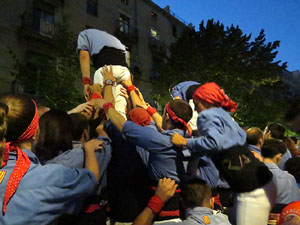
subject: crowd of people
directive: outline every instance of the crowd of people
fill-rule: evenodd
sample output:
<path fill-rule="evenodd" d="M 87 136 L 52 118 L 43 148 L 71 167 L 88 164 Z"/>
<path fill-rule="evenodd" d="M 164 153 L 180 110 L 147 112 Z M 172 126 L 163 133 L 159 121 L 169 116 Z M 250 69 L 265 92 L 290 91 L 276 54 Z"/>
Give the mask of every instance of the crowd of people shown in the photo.
<path fill-rule="evenodd" d="M 142 93 L 134 86 L 133 77 L 127 67 L 125 58 L 126 48 L 118 39 L 103 31 L 92 29 L 81 31 L 78 38 L 78 50 L 82 74 L 85 102 L 66 112 L 37 105 L 36 101 L 27 96 L 18 94 L 4 94 L 0 96 L 0 196 L 1 208 L 0 224 L 12 225 L 17 224 L 85 224 L 132 224 L 136 225 L 165 224 L 259 225 L 274 224 L 300 224 L 300 149 L 296 139 L 285 137 L 285 126 L 272 122 L 268 123 L 263 131 L 257 127 L 241 128 L 232 117 L 239 105 L 229 98 L 215 82 L 201 84 L 194 81 L 184 81 L 170 88 L 170 93 L 173 99 L 166 104 L 162 115 L 144 100 Z M 296 132 L 300 133 L 300 103 L 296 102 L 286 113 L 286 122 L 291 124 Z M 90 74 L 90 66 L 91 62 L 96 70 L 93 83 Z"/>

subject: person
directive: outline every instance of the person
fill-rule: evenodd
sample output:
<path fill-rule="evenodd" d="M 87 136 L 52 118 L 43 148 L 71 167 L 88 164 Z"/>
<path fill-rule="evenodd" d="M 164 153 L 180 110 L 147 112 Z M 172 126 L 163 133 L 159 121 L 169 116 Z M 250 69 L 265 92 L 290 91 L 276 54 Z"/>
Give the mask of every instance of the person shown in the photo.
<path fill-rule="evenodd" d="M 263 142 L 263 132 L 260 128 L 256 127 L 252 127 L 248 129 L 247 128 L 246 135 L 247 133 L 247 137 L 246 141 L 248 145 L 248 147 L 252 153 L 253 153 L 255 157 L 261 161 L 262 161 L 261 151 L 260 149 Z"/>
<path fill-rule="evenodd" d="M 211 208 L 210 201 L 212 192 L 209 186 L 202 180 L 197 179 L 193 179 L 183 184 L 182 193 L 182 203 L 185 210 L 185 219 L 181 222 L 167 222 L 163 224 L 170 225 L 197 225 L 201 224 L 222 225 L 230 225 L 230 223 L 227 216 L 221 213 L 215 213 Z M 140 214 L 136 219 L 132 225 L 151 225 L 153 220 L 160 210 L 165 203 L 174 195 L 176 188 L 176 183 L 169 178 L 160 179 L 154 196 L 150 200 L 147 207 Z"/>
<path fill-rule="evenodd" d="M 81 148 L 84 143 L 90 139 L 90 128 L 88 119 L 83 115 L 80 113 L 73 113 L 69 115 L 72 123 L 72 144 L 73 148 Z"/>
<path fill-rule="evenodd" d="M 227 149 L 235 145 L 244 145 L 246 140 L 246 134 L 242 129 L 232 118 L 228 112 L 235 112 L 237 108 L 237 104 L 228 98 L 216 83 L 207 83 L 202 85 L 194 92 L 193 97 L 195 108 L 199 114 L 197 122 L 198 130 L 200 137 L 187 139 L 177 134 L 172 135 L 172 143 L 179 147 L 187 147 L 192 152 L 200 152 L 208 154 L 214 153 L 214 152 Z"/>
<path fill-rule="evenodd" d="M 274 139 L 268 139 L 263 141 L 264 142 L 261 148 L 261 152 L 263 157 L 263 161 L 272 173 L 273 175 L 273 180 L 276 186 L 277 192 L 276 204 L 287 204 L 291 202 L 300 200 L 300 194 L 298 190 L 298 186 L 296 182 L 295 177 L 290 174 L 286 171 L 282 171 L 278 166 L 280 164 L 282 157 L 286 151 L 286 147 L 283 143 L 278 140 Z"/>
<path fill-rule="evenodd" d="M 98 163 L 95 156 L 95 148 L 98 148 L 100 142 L 93 140 L 85 145 L 86 163 L 85 169 L 77 169 L 69 168 L 59 165 L 50 165 L 42 166 L 36 156 L 31 150 L 37 134 L 38 126 L 38 113 L 36 103 L 31 99 L 21 95 L 13 94 L 8 94 L 0 96 L 1 105 L 5 104 L 8 109 L 7 116 L 7 130 L 5 136 L 7 143 L 2 159 L 1 172 L 5 175 L 0 184 L 0 201 L 2 202 L 0 209 L 2 214 L 0 218 L 0 224 L 48 224 L 52 222 L 64 213 L 72 213 L 76 210 L 77 204 L 93 192 L 98 180 L 99 174 Z M 22 215 L 18 216 L 21 211 Z"/>
<path fill-rule="evenodd" d="M 195 108 L 195 106 L 193 102 L 192 97 L 197 88 L 200 86 L 200 83 L 199 83 L 195 81 L 183 81 L 185 82 L 181 82 L 170 88 L 170 94 L 173 99 L 182 99 L 188 102 L 190 105 L 193 111 L 193 115 L 191 121 L 190 119 L 189 123 L 194 134 L 197 130 L 197 121 L 198 113 L 194 110 Z"/>
<path fill-rule="evenodd" d="M 295 177 L 299 190 L 300 192 L 300 157 L 292 157 L 294 158 L 290 158 L 285 164 L 285 169 L 287 172 Z"/>
<path fill-rule="evenodd" d="M 285 137 L 285 131 L 286 129 L 281 124 L 277 123 L 269 122 L 265 128 L 264 131 L 264 139 L 270 138 L 274 138 L 280 140 L 280 141 L 284 141 Z M 292 158 L 292 155 L 290 151 L 286 145 L 287 150 L 286 151 L 282 156 L 282 158 L 280 164 L 278 165 L 280 169 L 284 170 L 284 166 L 286 161 L 291 158 Z"/>

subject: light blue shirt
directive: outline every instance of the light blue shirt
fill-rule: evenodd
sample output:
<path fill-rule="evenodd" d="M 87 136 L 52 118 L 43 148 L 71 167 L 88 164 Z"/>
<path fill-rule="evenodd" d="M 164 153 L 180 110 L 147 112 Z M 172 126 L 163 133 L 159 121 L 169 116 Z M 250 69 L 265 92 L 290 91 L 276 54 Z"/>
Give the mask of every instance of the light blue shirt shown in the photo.
<path fill-rule="evenodd" d="M 126 47 L 115 37 L 104 31 L 99 30 L 95 29 L 87 29 L 79 33 L 77 45 L 77 51 L 81 50 L 85 50 L 89 52 L 90 56 L 94 56 L 94 55 L 99 53 L 105 46 L 114 48 L 122 50 L 126 55 Z"/>
<path fill-rule="evenodd" d="M 288 162 L 288 159 L 292 158 L 292 156 L 288 148 L 285 154 L 284 152 L 283 156 L 282 154 L 282 159 L 279 165 L 278 166 L 279 168 L 283 170 L 285 169 L 285 164 L 287 160 Z"/>
<path fill-rule="evenodd" d="M 295 179 L 293 175 L 290 174 L 286 171 L 281 170 L 275 163 L 265 163 L 266 165 L 272 173 L 273 175 L 273 180 L 276 186 L 277 192 L 277 196 L 276 203 L 279 204 L 287 204 L 293 201 L 296 201 L 300 200 L 300 195 L 298 190 L 298 186 Z"/>
<path fill-rule="evenodd" d="M 30 168 L 22 179 L 15 193 L 10 200 L 7 206 L 6 214 L 0 216 L 0 224 L 19 225 L 23 224 L 38 225 L 48 224 L 53 221 L 61 215 L 65 213 L 73 213 L 77 204 L 92 193 L 96 185 L 96 181 L 94 176 L 89 170 L 83 169 L 75 169 L 66 167 L 59 165 L 41 165 L 37 157 L 30 151 L 24 150 L 31 162 Z M 0 171 L 6 171 L 6 175 L 0 184 L 0 209 L 2 213 L 2 205 L 5 192 L 9 177 L 11 174 L 16 163 L 16 153 L 10 153 L 8 163 Z"/>
<path fill-rule="evenodd" d="M 177 148 L 172 145 L 171 141 L 171 137 L 174 133 L 178 133 L 183 135 L 183 131 L 178 129 L 172 130 L 167 130 L 161 133 L 149 126 L 142 127 L 128 120 L 123 126 L 122 131 L 128 141 L 131 142 L 149 152 L 149 159 L 147 167 L 149 175 L 152 181 L 157 181 L 162 178 L 167 177 L 172 179 L 176 181 L 176 182 L 180 182 L 180 177 L 186 175 L 186 172 L 183 161 L 184 157 L 182 153 L 182 149 Z"/>
<path fill-rule="evenodd" d="M 200 85 L 200 83 L 193 81 L 187 81 L 179 83 L 172 88 L 171 93 L 170 93 L 173 99 L 176 99 L 174 98 L 179 97 L 184 100 L 187 101 L 186 96 L 186 92 L 190 86 L 195 85 Z"/>
<path fill-rule="evenodd" d="M 104 141 L 103 145 L 103 149 L 96 150 L 95 153 L 98 162 L 99 168 L 99 186 L 96 194 L 100 194 L 102 188 L 106 186 L 106 170 L 109 162 L 111 158 L 111 141 L 108 137 L 102 136 L 100 136 L 96 139 Z M 66 151 L 52 159 L 44 163 L 47 164 L 57 164 L 69 167 L 76 168 L 84 168 L 85 166 L 85 157 L 84 150 L 81 148 L 75 148 L 70 150 Z"/>
<path fill-rule="evenodd" d="M 201 111 L 198 116 L 197 123 L 198 130 L 200 137 L 188 139 L 187 143 L 187 147 L 193 152 L 214 153 L 212 152 L 228 149 L 236 145 L 244 145 L 246 141 L 246 134 L 244 130 L 235 122 L 228 112 L 221 108 L 213 108 Z"/>
<path fill-rule="evenodd" d="M 186 219 L 181 222 L 176 223 L 174 222 L 167 222 L 163 224 L 168 225 L 207 225 L 205 224 L 214 225 L 231 225 L 231 224 L 228 219 L 228 218 L 225 214 L 219 213 L 214 214 L 213 210 L 209 208 L 205 207 L 194 207 L 196 208 L 186 210 L 186 216 L 185 214 Z"/>

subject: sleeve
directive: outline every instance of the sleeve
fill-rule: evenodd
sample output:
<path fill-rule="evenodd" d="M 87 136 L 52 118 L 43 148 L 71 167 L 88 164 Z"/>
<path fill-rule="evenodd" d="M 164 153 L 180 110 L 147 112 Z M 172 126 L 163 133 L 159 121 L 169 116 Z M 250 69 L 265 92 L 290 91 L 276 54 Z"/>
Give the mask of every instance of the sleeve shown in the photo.
<path fill-rule="evenodd" d="M 51 171 L 53 176 L 57 176 L 56 182 L 53 184 L 53 188 L 49 187 L 47 192 L 48 200 L 49 205 L 54 204 L 54 201 L 56 206 L 59 206 L 62 211 L 69 213 L 73 213 L 80 207 L 83 200 L 91 194 L 92 194 L 96 186 L 96 181 L 94 175 L 89 171 L 85 169 L 76 169 L 60 166 L 55 165 L 56 169 Z M 54 165 L 48 165 L 53 166 Z"/>
<path fill-rule="evenodd" d="M 173 87 L 171 91 L 171 95 L 174 100 L 176 97 L 180 97 L 182 99 L 183 97 L 181 87 L 181 85 L 177 85 Z"/>
<path fill-rule="evenodd" d="M 290 176 L 290 181 L 291 185 L 292 189 L 291 187 L 292 191 L 291 189 L 290 192 L 292 195 L 290 201 L 299 201 L 300 199 L 300 193 L 298 187 L 298 186 L 294 177 L 295 176 L 293 176 L 289 174 Z"/>
<path fill-rule="evenodd" d="M 140 147 L 141 147 L 150 152 L 153 151 L 161 151 L 173 146 L 171 142 L 171 137 L 167 135 L 164 135 L 159 132 L 151 127 L 146 126 L 144 127 L 138 125 L 130 121 L 127 121 L 123 126 L 122 130 L 122 134 L 125 135 L 126 139 L 131 142 Z"/>
<path fill-rule="evenodd" d="M 222 121 L 219 118 L 215 117 L 210 117 L 208 118 L 204 116 L 198 118 L 198 127 L 201 127 L 202 131 L 201 133 L 205 135 L 196 138 L 188 139 L 187 144 L 188 149 L 192 151 L 193 152 L 198 152 L 204 150 L 212 151 L 213 150 L 221 150 L 223 145 L 225 141 L 226 136 L 224 135 L 225 131 L 224 125 Z"/>
<path fill-rule="evenodd" d="M 83 149 L 77 148 L 75 149 L 69 150 L 57 156 L 51 160 L 48 161 L 44 164 L 55 164 L 62 165 L 67 167 L 78 168 L 84 168 L 84 153 Z"/>
<path fill-rule="evenodd" d="M 77 52 L 79 52 L 81 50 L 85 50 L 89 51 L 90 50 L 90 46 L 88 36 L 86 31 L 82 31 L 79 35 L 78 37 L 77 44 Z"/>

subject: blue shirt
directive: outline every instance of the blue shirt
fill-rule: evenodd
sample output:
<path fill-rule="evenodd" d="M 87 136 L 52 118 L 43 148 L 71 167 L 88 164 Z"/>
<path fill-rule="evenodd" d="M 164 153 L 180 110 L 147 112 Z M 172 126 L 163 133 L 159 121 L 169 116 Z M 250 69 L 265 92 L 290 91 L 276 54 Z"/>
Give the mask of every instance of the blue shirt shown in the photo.
<path fill-rule="evenodd" d="M 261 156 L 261 149 L 258 147 L 257 146 L 248 144 L 248 147 L 250 151 L 253 151 L 257 153 Z"/>
<path fill-rule="evenodd" d="M 48 224 L 66 212 L 70 213 L 73 212 L 75 205 L 86 197 L 91 194 L 95 187 L 96 183 L 94 175 L 89 171 L 85 169 L 75 169 L 66 167 L 59 165 L 41 165 L 37 157 L 30 151 L 24 150 L 31 162 L 30 168 L 22 179 L 15 193 L 10 200 L 7 206 L 6 214 L 0 216 L 0 224 L 19 225 L 24 224 L 37 225 Z M 10 153 L 8 163 L 0 171 L 6 171 L 6 175 L 0 184 L 0 209 L 2 213 L 2 205 L 5 191 L 9 177 L 15 165 L 17 157 L 15 153 Z"/>
<path fill-rule="evenodd" d="M 186 82 L 182 82 L 176 85 L 172 88 L 171 93 L 170 93 L 173 99 L 176 99 L 174 98 L 179 97 L 184 100 L 187 101 L 186 96 L 186 92 L 189 87 L 193 85 L 200 85 L 200 83 L 193 81 L 184 81 Z"/>
<path fill-rule="evenodd" d="M 228 219 L 228 218 L 225 214 L 219 213 L 214 214 L 213 210 L 209 208 L 205 207 L 194 207 L 196 208 L 186 210 L 185 220 L 182 221 L 177 223 L 173 222 L 167 222 L 163 224 L 168 225 L 207 225 L 205 224 L 214 225 L 231 225 L 231 224 Z"/>
<path fill-rule="evenodd" d="M 98 194 L 100 194 L 102 188 L 106 186 L 106 170 L 109 162 L 111 158 L 111 140 L 107 137 L 104 136 L 100 136 L 96 139 L 104 141 L 103 145 L 103 149 L 96 150 L 95 153 L 98 162 L 99 168 L 99 187 L 97 193 Z M 52 159 L 44 163 L 47 164 L 57 164 L 69 167 L 76 168 L 84 168 L 85 166 L 85 157 L 84 150 L 81 148 L 75 148 L 70 150 L 66 151 Z"/>
<path fill-rule="evenodd" d="M 167 130 L 162 133 L 153 128 L 148 126 L 144 127 L 139 126 L 134 123 L 128 120 L 123 126 L 122 131 L 128 141 L 132 142 L 136 145 L 141 147 L 149 152 L 148 171 L 151 180 L 156 181 L 162 178 L 167 177 L 179 182 L 181 176 L 185 176 L 186 173 L 183 162 L 183 155 L 181 151 L 172 145 L 171 141 L 171 137 L 174 133 L 178 133 L 183 135 L 183 131 L 177 129 L 173 130 Z"/>
<path fill-rule="evenodd" d="M 265 163 L 266 165 L 272 173 L 273 175 L 273 180 L 276 186 L 277 192 L 277 196 L 276 203 L 279 204 L 287 204 L 293 201 L 296 201 L 300 200 L 300 195 L 298 190 L 298 186 L 295 179 L 293 175 L 290 174 L 286 171 L 281 170 L 275 163 Z"/>
<path fill-rule="evenodd" d="M 279 163 L 278 167 L 283 170 L 285 169 L 285 164 L 288 159 L 292 158 L 292 156 L 288 148 L 287 150 L 282 156 L 282 158 L 280 164 Z"/>
<path fill-rule="evenodd" d="M 94 56 L 94 55 L 99 53 L 103 48 L 104 47 L 110 47 L 122 50 L 125 55 L 126 51 L 126 47 L 115 37 L 107 33 L 107 32 L 95 29 L 87 29 L 79 33 L 77 45 L 77 51 L 81 50 L 85 50 L 89 52 L 90 56 Z"/>
<path fill-rule="evenodd" d="M 202 151 L 204 153 L 211 153 L 215 151 L 225 150 L 230 148 L 236 145 L 244 145 L 246 140 L 246 134 L 244 130 L 235 122 L 228 112 L 221 108 L 213 108 L 201 111 L 198 116 L 197 123 L 198 130 L 200 137 L 188 139 L 187 143 L 187 147 L 193 152 L 198 152 Z"/>

